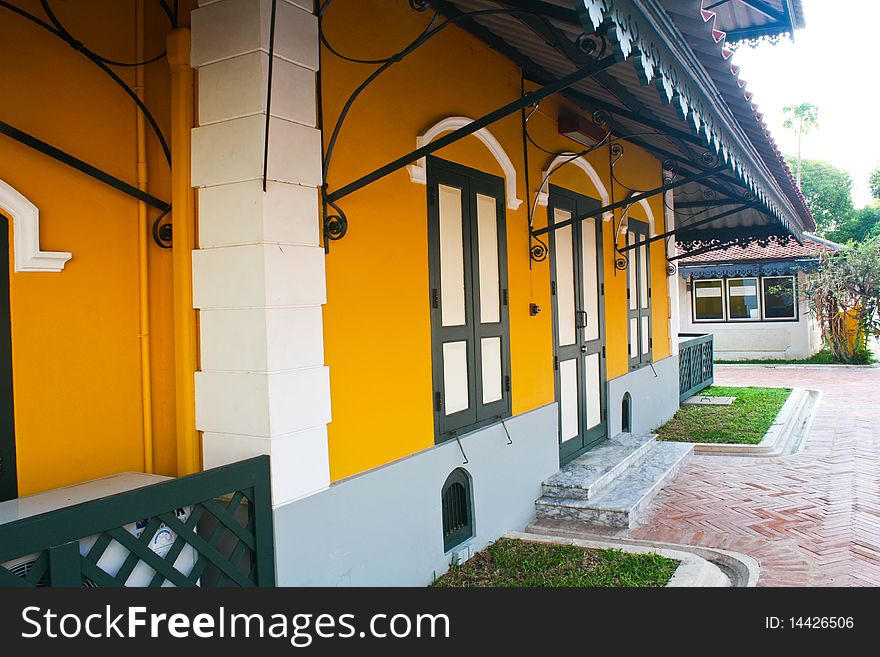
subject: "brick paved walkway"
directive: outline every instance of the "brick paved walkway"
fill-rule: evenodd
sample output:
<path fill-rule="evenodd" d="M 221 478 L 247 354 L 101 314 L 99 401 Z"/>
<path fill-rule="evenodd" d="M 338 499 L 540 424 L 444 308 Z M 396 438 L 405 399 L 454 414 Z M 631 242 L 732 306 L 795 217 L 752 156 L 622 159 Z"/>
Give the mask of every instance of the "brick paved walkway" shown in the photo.
<path fill-rule="evenodd" d="M 880 368 L 774 368 L 718 367 L 715 380 L 720 385 L 765 385 L 796 386 L 823 390 L 823 395 L 804 451 L 794 456 L 770 459 L 697 456 L 655 499 L 653 509 L 644 524 L 626 533 L 634 537 L 731 549 L 751 554 L 761 562 L 760 586 L 880 586 Z"/>

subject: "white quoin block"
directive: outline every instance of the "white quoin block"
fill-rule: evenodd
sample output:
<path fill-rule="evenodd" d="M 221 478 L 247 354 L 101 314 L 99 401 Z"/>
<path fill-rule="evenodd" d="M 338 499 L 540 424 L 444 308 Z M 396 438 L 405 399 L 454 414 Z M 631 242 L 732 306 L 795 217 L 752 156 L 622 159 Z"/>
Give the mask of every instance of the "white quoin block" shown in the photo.
<path fill-rule="evenodd" d="M 271 439 L 207 432 L 203 434 L 204 468 L 212 468 L 265 454 L 271 457 L 271 483 L 273 508 L 328 487 L 330 482 L 326 426 L 321 426 Z"/>
<path fill-rule="evenodd" d="M 319 306 L 303 307 L 234 309 L 230 310 L 205 310 L 200 313 L 200 325 L 201 371 L 227 371 L 268 372 L 323 365 L 322 311 Z"/>
<path fill-rule="evenodd" d="M 318 192 L 316 188 L 270 181 L 264 194 L 260 180 L 254 180 L 227 185 L 204 188 L 199 193 L 199 244 L 201 248 L 247 244 L 259 242 L 276 242 L 317 246 L 320 241 Z"/>
<path fill-rule="evenodd" d="M 326 301 L 325 257 L 322 247 L 276 244 L 256 244 L 252 245 L 193 250 L 193 307 L 200 309 L 249 308 L 258 307 L 323 305 Z"/>
<path fill-rule="evenodd" d="M 229 433 L 270 438 L 326 424 L 330 421 L 329 369 L 324 366 L 269 373 L 235 372 L 196 372 L 195 380 L 196 398 L 196 425 L 199 430 L 218 433 Z"/>
<path fill-rule="evenodd" d="M 262 180 L 263 170 L 265 131 L 265 116 L 253 115 L 198 127 L 192 130 L 192 165 L 191 182 L 194 187 L 205 187 L 251 180 Z M 322 184 L 321 163 L 321 132 L 313 128 L 272 116 L 270 120 L 270 145 L 268 157 L 267 177 L 272 180 L 318 187 Z"/>
<path fill-rule="evenodd" d="M 197 67 L 258 50 L 268 51 L 270 31 L 271 0 L 224 0 L 201 7 L 191 13 L 192 34 L 191 65 Z M 274 52 L 277 56 L 312 70 L 318 70 L 318 42 L 317 19 L 309 10 L 287 0 L 277 0 Z"/>
<path fill-rule="evenodd" d="M 268 95 L 268 53 L 257 51 L 203 66 L 199 72 L 199 123 L 203 126 L 208 124 L 261 113 L 265 114 Z M 315 72 L 275 56 L 272 80 L 271 115 L 313 127 L 316 123 Z"/>

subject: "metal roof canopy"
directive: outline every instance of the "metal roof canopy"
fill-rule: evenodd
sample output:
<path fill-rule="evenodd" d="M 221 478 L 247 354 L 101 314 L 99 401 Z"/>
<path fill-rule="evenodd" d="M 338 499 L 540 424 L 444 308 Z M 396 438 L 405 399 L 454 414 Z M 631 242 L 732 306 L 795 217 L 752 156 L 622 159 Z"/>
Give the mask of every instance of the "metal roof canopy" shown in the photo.
<path fill-rule="evenodd" d="M 706 239 L 716 243 L 719 231 L 726 233 L 725 239 L 745 239 L 751 231 L 765 239 L 773 233 L 796 235 L 815 226 L 784 162 L 730 69 L 714 29 L 702 15 L 697 0 L 610 0 L 549 0 L 542 2 L 519 0 L 445 0 L 438 5 L 448 17 L 492 8 L 527 9 L 528 13 L 496 13 L 461 19 L 458 24 L 518 64 L 528 79 L 543 85 L 567 76 L 591 60 L 576 44 L 582 34 L 604 33 L 621 63 L 575 83 L 561 92 L 585 111 L 601 110 L 611 115 L 614 139 L 639 145 L 664 160 L 664 167 L 684 180 L 726 163 L 727 170 L 678 187 L 675 204 L 706 206 L 701 212 L 678 213 L 678 241 L 703 243 Z M 731 209 L 743 204 L 757 206 L 731 213 Z M 718 70 L 709 71 L 702 61 L 707 60 Z M 716 215 L 719 221 L 705 221 Z"/>
<path fill-rule="evenodd" d="M 717 27 L 725 31 L 729 42 L 758 39 L 765 37 L 777 37 L 787 33 L 790 37 L 794 30 L 803 28 L 805 24 L 801 0 L 704 0 L 703 9 L 717 13 Z"/>
<path fill-rule="evenodd" d="M 687 250 L 715 248 L 753 238 L 785 240 L 815 226 L 785 164 L 737 78 L 738 70 L 724 62 L 732 53 L 723 46 L 724 34 L 709 24 L 717 15 L 701 10 L 697 0 L 636 0 L 430 0 L 450 23 L 468 30 L 522 68 L 524 77 L 543 86 L 330 193 L 324 187 L 325 236 L 332 240 L 344 236 L 344 214 L 334 202 L 426 154 L 432 152 L 553 93 L 562 93 L 584 111 L 610 116 L 609 170 L 619 186 L 629 189 L 614 176 L 613 163 L 625 156 L 626 144 L 631 142 L 663 159 L 663 184 L 647 192 L 631 189 L 629 198 L 611 203 L 590 216 L 677 188 L 676 201 L 703 211 L 677 214 L 675 237 Z M 374 76 L 401 59 L 413 46 L 386 62 L 355 91 L 345 108 Z M 342 229 L 334 233 L 326 229 L 336 218 Z M 735 91 L 725 93 L 718 81 L 733 84 Z M 327 205 L 338 211 L 341 219 L 327 214 Z M 590 39 L 594 49 L 582 47 Z M 671 236 L 667 232 L 650 240 Z"/>

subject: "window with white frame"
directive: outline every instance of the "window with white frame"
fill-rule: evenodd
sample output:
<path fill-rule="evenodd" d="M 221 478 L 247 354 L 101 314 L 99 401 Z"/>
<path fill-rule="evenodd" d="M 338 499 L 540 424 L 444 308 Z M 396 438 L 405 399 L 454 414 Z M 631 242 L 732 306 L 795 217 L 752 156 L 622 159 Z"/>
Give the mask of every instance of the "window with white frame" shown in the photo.
<path fill-rule="evenodd" d="M 694 317 L 695 321 L 725 321 L 724 296 L 724 279 L 706 279 L 693 281 L 693 297 Z"/>
<path fill-rule="evenodd" d="M 760 320 L 758 284 L 758 278 L 728 278 L 727 283 L 727 306 L 728 318 L 733 321 L 740 320 Z"/>
<path fill-rule="evenodd" d="M 797 301 L 796 282 L 794 276 L 762 277 L 763 309 L 763 317 L 768 320 L 797 319 Z"/>
<path fill-rule="evenodd" d="M 693 318 L 695 322 L 791 321 L 798 319 L 796 276 L 773 276 L 759 277 L 746 277 L 692 280 L 692 296 Z"/>

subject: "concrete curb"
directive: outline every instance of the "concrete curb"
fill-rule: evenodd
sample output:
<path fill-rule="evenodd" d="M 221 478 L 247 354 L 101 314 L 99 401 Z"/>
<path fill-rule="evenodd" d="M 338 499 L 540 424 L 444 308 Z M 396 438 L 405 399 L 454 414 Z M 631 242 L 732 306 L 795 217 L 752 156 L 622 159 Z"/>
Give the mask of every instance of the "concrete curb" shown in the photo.
<path fill-rule="evenodd" d="M 746 554 L 734 551 L 711 547 L 618 537 L 611 538 L 601 535 L 596 535 L 580 529 L 566 526 L 551 527 L 541 524 L 528 526 L 526 532 L 545 537 L 569 538 L 598 543 L 607 543 L 606 547 L 615 547 L 621 549 L 625 546 L 645 549 L 641 551 L 652 551 L 664 554 L 658 550 L 667 550 L 694 554 L 718 568 L 727 572 L 728 583 L 724 586 L 741 587 L 756 587 L 760 574 L 760 564 L 756 559 Z"/>
<path fill-rule="evenodd" d="M 692 551 L 685 551 L 662 546 L 640 545 L 599 537 L 586 539 L 563 536 L 515 532 L 507 532 L 503 537 L 518 540 L 539 543 L 571 545 L 589 549 L 619 549 L 628 553 L 644 554 L 655 553 L 665 557 L 677 560 L 681 563 L 665 587 L 729 587 L 732 583 L 720 568 Z"/>
<path fill-rule="evenodd" d="M 695 455 L 753 457 L 782 457 L 794 455 L 803 449 L 822 395 L 820 390 L 794 388 L 771 426 L 760 443 L 756 444 L 712 443 L 692 443 Z"/>

